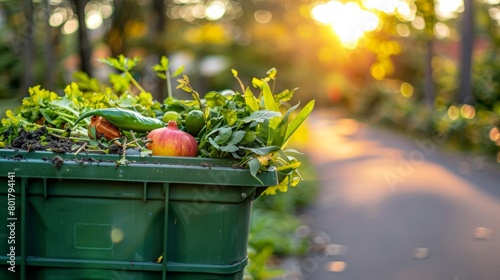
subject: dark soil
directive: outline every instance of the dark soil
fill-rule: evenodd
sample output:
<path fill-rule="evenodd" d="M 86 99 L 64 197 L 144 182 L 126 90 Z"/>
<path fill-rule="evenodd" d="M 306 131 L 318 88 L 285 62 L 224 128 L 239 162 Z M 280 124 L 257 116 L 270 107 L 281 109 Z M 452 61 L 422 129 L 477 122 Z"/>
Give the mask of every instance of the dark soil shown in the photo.
<path fill-rule="evenodd" d="M 58 169 L 63 165 L 64 161 L 64 159 L 63 159 L 59 156 L 54 156 L 54 158 L 52 160 L 53 166 L 57 169 Z"/>
<path fill-rule="evenodd" d="M 47 150 L 52 151 L 58 153 L 62 153 L 71 152 L 72 147 L 75 143 L 67 138 L 59 137 L 49 134 L 45 126 L 33 131 L 26 131 L 23 129 L 20 130 L 18 135 L 12 142 L 11 147 L 17 149 L 29 151 L 38 151 Z"/>

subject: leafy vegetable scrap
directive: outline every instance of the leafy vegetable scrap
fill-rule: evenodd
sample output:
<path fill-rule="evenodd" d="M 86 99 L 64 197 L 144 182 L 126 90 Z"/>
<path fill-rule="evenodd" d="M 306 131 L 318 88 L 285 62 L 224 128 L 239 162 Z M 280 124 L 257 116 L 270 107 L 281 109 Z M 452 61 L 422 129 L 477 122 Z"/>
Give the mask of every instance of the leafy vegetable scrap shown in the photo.
<path fill-rule="evenodd" d="M 294 157 L 298 152 L 285 147 L 293 135 L 314 109 L 314 99 L 299 109 L 300 104 L 288 105 L 296 89 L 274 92 L 278 70 L 271 68 L 264 78 L 252 78 L 251 86 L 245 86 L 235 69 L 230 71 L 240 86 L 240 90 L 211 91 L 202 95 L 193 88 L 187 75 L 182 75 L 182 67 L 170 73 L 169 59 L 164 55 L 153 69 L 159 79 L 166 80 L 168 97 L 162 102 L 153 99 L 152 95 L 144 89 L 132 74 L 140 59 L 126 57 L 121 55 L 116 58 L 108 58 L 99 60 L 121 72 L 109 75 L 109 85 L 105 85 L 83 73 L 75 73 L 75 80 L 65 88 L 63 96 L 35 85 L 29 89 L 30 96 L 24 99 L 22 105 L 15 110 L 8 110 L 0 128 L 0 147 L 12 147 L 12 141 L 23 131 L 33 131 L 44 127 L 47 134 L 56 137 L 69 139 L 75 143 L 72 152 L 111 153 L 117 145 L 123 153 L 122 159 L 116 164 L 127 163 L 125 151 L 136 148 L 142 156 L 149 156 L 147 132 L 165 126 L 165 121 L 174 121 L 179 129 L 191 134 L 198 144 L 197 156 L 209 158 L 226 158 L 238 160 L 240 166 L 249 168 L 252 175 L 258 180 L 257 174 L 264 171 L 277 170 L 281 181 L 278 186 L 269 187 L 265 193 L 274 194 L 278 191 L 285 192 L 290 187 L 296 186 L 302 179 L 298 171 L 301 163 Z M 94 126 L 90 126 L 90 116 L 99 116 L 119 129 L 119 133 L 112 133 L 114 139 L 100 138 Z M 183 100 L 174 98 L 170 81 L 172 77 L 179 77 L 177 88 L 192 94 L 192 100 Z"/>

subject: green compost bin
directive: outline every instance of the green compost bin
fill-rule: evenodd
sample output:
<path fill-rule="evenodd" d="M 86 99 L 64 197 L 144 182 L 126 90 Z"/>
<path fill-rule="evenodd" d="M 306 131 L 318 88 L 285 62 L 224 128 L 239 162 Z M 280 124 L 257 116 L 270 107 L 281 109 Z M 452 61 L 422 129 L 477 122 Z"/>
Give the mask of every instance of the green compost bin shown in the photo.
<path fill-rule="evenodd" d="M 259 173 L 260 182 L 253 177 L 247 169 L 233 168 L 234 161 L 199 158 L 161 157 L 128 157 L 128 165 L 116 165 L 117 155 L 90 155 L 56 154 L 49 152 L 24 152 L 0 149 L 0 220 L 6 225 L 0 226 L 0 279 L 42 280 L 49 279 L 73 280 L 94 279 L 140 280 L 159 279 L 193 280 L 204 279 L 242 279 L 244 268 L 247 263 L 247 245 L 252 201 L 268 186 L 277 184 L 277 172 Z"/>

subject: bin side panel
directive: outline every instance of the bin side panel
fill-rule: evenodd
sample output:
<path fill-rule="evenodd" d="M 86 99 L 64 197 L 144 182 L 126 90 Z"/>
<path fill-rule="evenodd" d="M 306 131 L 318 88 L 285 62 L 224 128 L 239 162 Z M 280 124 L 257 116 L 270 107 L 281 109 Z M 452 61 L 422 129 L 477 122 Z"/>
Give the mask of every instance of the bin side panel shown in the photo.
<path fill-rule="evenodd" d="M 136 261 L 154 261 L 161 253 L 161 244 L 163 237 L 163 203 L 159 201 L 148 201 L 102 198 L 56 197 L 45 198 L 40 196 L 30 196 L 28 202 L 29 218 L 28 243 L 28 255 L 49 258 L 59 258 Z"/>
<path fill-rule="evenodd" d="M 247 246 L 250 214 L 252 203 L 251 197 L 241 198 L 242 189 L 249 192 L 248 188 L 223 188 L 224 196 L 235 198 L 224 202 L 213 203 L 208 196 L 199 196 L 193 201 L 178 201 L 173 197 L 169 204 L 170 208 L 168 246 L 167 261 L 215 264 L 229 264 L 239 262 L 247 256 Z M 183 186 L 173 186 L 173 193 L 185 192 L 202 193 L 205 187 L 197 185 L 185 185 Z"/>
<path fill-rule="evenodd" d="M 27 261 L 27 279 L 158 279 L 162 276 L 161 265 L 154 262 L 163 252 L 165 241 L 168 247 L 165 253 L 168 275 L 176 279 L 242 279 L 244 266 L 246 262 L 250 212 L 257 187 L 241 185 L 224 185 L 226 177 L 219 175 L 215 178 L 207 178 L 207 185 L 188 183 L 190 178 L 186 178 L 186 183 L 169 183 L 169 201 L 165 201 L 165 184 L 161 182 L 133 182 L 101 178 L 80 179 L 44 176 L 26 178 L 26 199 L 21 199 L 20 188 L 15 200 L 17 221 L 19 226 L 16 231 L 16 245 L 24 241 L 20 238 L 24 235 Z M 8 217 L 8 195 L 5 188 L 0 188 L 0 220 L 6 221 Z M 20 279 L 19 273 L 11 274 L 6 270 L 7 258 L 4 254 L 0 268 L 0 279 Z M 0 248 L 3 253 L 8 251 L 8 227 L 0 227 Z M 21 258 L 18 245 L 16 249 L 16 269 L 21 269 Z M 167 240 L 163 240 L 166 219 L 168 221 Z M 25 219 L 21 221 L 21 211 L 26 208 Z M 26 231 L 21 235 L 21 222 L 25 224 Z M 0 174 L 0 180 L 6 182 L 7 178 Z M 22 186 L 19 178 L 17 186 Z M 165 219 L 166 211 L 170 215 Z M 203 181 L 199 178 L 194 181 Z"/>

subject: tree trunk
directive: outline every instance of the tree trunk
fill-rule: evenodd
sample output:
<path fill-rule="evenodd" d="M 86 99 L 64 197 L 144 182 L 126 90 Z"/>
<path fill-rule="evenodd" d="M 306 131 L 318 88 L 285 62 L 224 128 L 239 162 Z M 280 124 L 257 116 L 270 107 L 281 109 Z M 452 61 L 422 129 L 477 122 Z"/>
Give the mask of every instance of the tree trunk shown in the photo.
<path fill-rule="evenodd" d="M 27 89 L 34 84 L 34 67 L 31 66 L 34 62 L 35 55 L 34 54 L 34 26 L 33 15 L 34 9 L 33 2 L 30 0 L 28 1 L 23 1 L 24 5 L 23 6 L 26 21 L 25 32 L 25 38 L 23 46 L 22 45 L 23 65 L 24 73 L 21 86 L 21 92 L 28 92 Z"/>
<path fill-rule="evenodd" d="M 464 10 L 462 22 L 461 35 L 460 75 L 460 85 L 457 96 L 456 101 L 460 103 L 466 103 L 470 104 L 473 102 L 472 83 L 472 74 L 471 72 L 472 64 L 473 42 L 474 38 L 473 34 L 474 26 L 474 17 L 473 0 L 464 0 Z"/>
<path fill-rule="evenodd" d="M 45 57 L 44 65 L 45 63 L 44 72 L 44 88 L 52 88 L 54 84 L 54 71 L 55 67 L 54 66 L 55 62 L 53 42 L 53 29 L 49 23 L 49 17 L 47 17 L 45 24 L 45 50 L 44 59 Z M 49 0 L 45 0 L 43 3 L 47 15 L 51 14 L 50 13 L 50 7 Z"/>
<path fill-rule="evenodd" d="M 85 21 L 85 7 L 89 0 L 73 0 L 76 8 L 76 14 L 77 12 L 79 26 L 78 31 L 79 49 L 80 61 L 81 65 L 80 66 L 81 71 L 85 72 L 90 76 L 92 76 L 92 69 L 91 60 L 92 50 Z"/>
<path fill-rule="evenodd" d="M 434 108 L 435 89 L 433 77 L 432 59 L 434 55 L 433 44 L 434 46 L 433 38 L 429 37 L 426 43 L 427 53 L 426 51 L 425 67 L 426 71 L 425 72 L 424 98 L 425 102 L 430 108 Z"/>
<path fill-rule="evenodd" d="M 166 11 L 166 6 L 164 0 L 153 0 L 152 6 L 153 10 L 151 11 L 152 17 L 150 23 L 150 29 L 151 31 L 149 35 L 152 43 L 153 43 L 152 48 L 151 47 L 154 56 L 159 58 L 163 55 L 168 55 L 166 52 L 165 41 L 166 35 L 165 37 Z M 160 100 L 164 100 L 167 96 L 166 91 L 166 86 L 164 82 L 161 82 L 156 78 L 154 73 L 150 73 L 155 81 L 154 86 L 150 88 L 150 90 L 154 97 Z"/>

